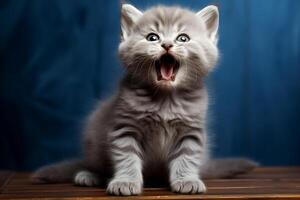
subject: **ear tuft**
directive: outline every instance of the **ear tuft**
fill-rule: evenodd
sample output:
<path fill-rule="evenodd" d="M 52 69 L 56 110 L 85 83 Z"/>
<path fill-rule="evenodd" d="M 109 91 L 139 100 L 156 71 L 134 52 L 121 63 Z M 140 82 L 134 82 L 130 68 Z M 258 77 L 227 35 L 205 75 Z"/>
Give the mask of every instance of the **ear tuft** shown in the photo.
<path fill-rule="evenodd" d="M 123 4 L 121 10 L 121 39 L 124 40 L 128 37 L 131 31 L 133 26 L 135 25 L 138 20 L 143 14 L 142 12 L 133 6 L 129 4 Z"/>
<path fill-rule="evenodd" d="M 199 11 L 196 15 L 200 17 L 204 22 L 206 26 L 208 33 L 209 38 L 215 43 L 217 43 L 217 35 L 219 24 L 219 12 L 217 7 L 213 5 L 210 5 Z"/>

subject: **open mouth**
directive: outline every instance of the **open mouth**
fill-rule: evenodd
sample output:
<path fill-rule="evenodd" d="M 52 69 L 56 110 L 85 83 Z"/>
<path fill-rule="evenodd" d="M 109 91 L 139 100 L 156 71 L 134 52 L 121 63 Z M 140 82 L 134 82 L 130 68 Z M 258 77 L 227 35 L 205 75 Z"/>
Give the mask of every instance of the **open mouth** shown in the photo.
<path fill-rule="evenodd" d="M 175 58 L 175 57 L 170 54 L 164 54 L 157 60 L 155 64 L 156 68 L 157 78 L 158 81 L 174 81 L 179 68 L 179 63 Z"/>

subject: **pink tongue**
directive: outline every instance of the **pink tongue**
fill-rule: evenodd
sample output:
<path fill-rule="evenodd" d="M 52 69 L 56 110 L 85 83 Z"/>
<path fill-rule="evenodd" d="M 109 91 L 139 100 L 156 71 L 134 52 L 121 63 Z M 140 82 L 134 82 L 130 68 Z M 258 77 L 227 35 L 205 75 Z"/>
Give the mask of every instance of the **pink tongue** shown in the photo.
<path fill-rule="evenodd" d="M 163 64 L 160 69 L 160 70 L 162 77 L 164 80 L 169 80 L 167 81 L 171 80 L 173 73 L 173 67 L 174 66 L 170 65 Z"/>

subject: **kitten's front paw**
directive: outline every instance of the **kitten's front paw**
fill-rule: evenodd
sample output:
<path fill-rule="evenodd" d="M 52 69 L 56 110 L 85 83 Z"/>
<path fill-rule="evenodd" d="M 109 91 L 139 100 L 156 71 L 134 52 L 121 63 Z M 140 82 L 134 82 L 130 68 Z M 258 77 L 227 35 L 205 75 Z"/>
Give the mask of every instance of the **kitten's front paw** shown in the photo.
<path fill-rule="evenodd" d="M 193 194 L 198 193 L 202 193 L 206 192 L 206 187 L 203 182 L 199 179 L 190 179 L 186 178 L 188 179 L 180 179 L 176 180 L 171 183 L 171 188 L 173 192 L 184 193 L 189 193 Z"/>
<path fill-rule="evenodd" d="M 108 184 L 107 191 L 108 193 L 114 195 L 122 195 L 126 196 L 133 195 L 137 195 L 142 193 L 142 182 L 140 181 L 124 180 L 114 179 Z"/>

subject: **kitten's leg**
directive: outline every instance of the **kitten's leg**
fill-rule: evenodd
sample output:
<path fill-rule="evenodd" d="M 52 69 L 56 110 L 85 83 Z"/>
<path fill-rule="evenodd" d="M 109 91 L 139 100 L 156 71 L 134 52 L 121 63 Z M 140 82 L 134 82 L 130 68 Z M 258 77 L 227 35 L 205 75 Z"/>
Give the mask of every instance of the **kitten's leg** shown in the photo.
<path fill-rule="evenodd" d="M 171 157 L 172 158 L 169 164 L 169 168 L 170 172 L 169 177 L 172 191 L 180 193 L 202 193 L 206 191 L 206 188 L 203 182 L 199 177 L 199 170 L 201 165 L 202 157 L 202 144 L 200 138 L 196 136 L 187 136 L 184 138 L 180 139 L 180 144 L 177 145 L 177 147 Z"/>
<path fill-rule="evenodd" d="M 113 139 L 112 144 L 112 156 L 114 164 L 114 175 L 112 179 L 109 183 L 107 188 L 107 192 L 114 195 L 137 195 L 141 193 L 143 185 L 142 168 L 142 161 L 140 158 L 141 151 L 139 146 L 137 142 L 134 138 L 130 136 L 130 133 L 124 133 Z"/>
<path fill-rule="evenodd" d="M 84 186 L 94 186 L 99 185 L 99 180 L 97 175 L 91 172 L 87 171 L 81 171 L 77 172 L 74 179 L 74 183 L 77 185 Z"/>

